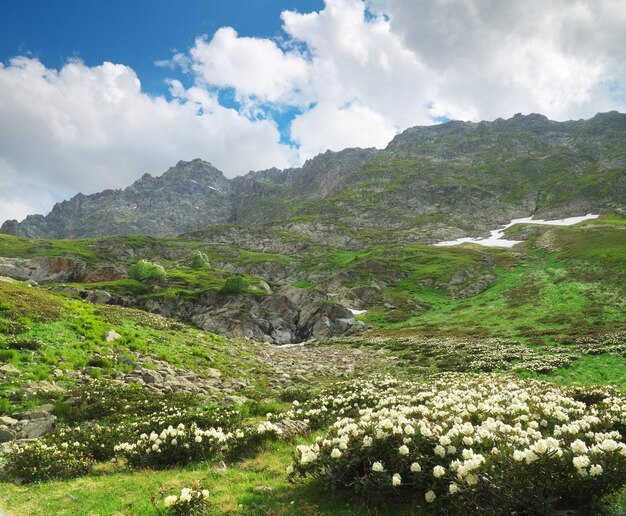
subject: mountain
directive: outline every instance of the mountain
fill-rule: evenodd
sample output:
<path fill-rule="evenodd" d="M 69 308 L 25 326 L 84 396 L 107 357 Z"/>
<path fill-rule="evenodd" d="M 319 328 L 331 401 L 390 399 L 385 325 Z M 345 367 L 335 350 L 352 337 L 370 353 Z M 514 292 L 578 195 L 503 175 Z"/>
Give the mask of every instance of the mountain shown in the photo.
<path fill-rule="evenodd" d="M 221 223 L 255 226 L 267 224 L 326 240 L 327 234 L 344 230 L 409 232 L 406 238 L 426 242 L 469 235 L 477 236 L 513 218 L 534 214 L 543 218 L 606 211 L 625 205 L 626 193 L 626 114 L 611 112 L 597 115 L 588 120 L 556 122 L 537 114 L 479 123 L 452 121 L 439 125 L 410 128 L 395 137 L 385 149 L 349 149 L 321 154 L 298 168 L 254 172 L 230 180 L 210 164 L 198 159 L 179 163 L 159 177 L 145 175 L 128 188 L 75 197 L 56 205 L 48 215 L 31 215 L 21 222 L 5 221 L 0 232 L 20 236 L 44 238 L 72 238 L 141 233 L 156 236 L 173 236 Z"/>

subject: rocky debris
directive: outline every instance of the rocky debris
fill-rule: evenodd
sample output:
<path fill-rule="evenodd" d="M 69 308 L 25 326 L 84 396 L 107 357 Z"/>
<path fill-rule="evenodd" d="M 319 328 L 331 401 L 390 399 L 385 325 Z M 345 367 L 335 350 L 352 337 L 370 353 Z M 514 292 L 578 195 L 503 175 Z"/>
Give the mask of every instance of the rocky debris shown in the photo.
<path fill-rule="evenodd" d="M 293 420 L 285 419 L 275 423 L 277 427 L 281 429 L 282 433 L 282 440 L 291 440 L 295 437 L 308 433 L 309 429 L 309 425 L 303 421 L 297 420 Z"/>
<path fill-rule="evenodd" d="M 207 292 L 196 302 L 179 299 L 150 299 L 145 302 L 145 308 L 163 316 L 192 321 L 198 327 L 207 331 L 237 338 L 249 338 L 261 342 L 284 344 L 303 342 L 312 339 L 323 341 L 335 336 L 364 329 L 363 325 L 356 321 L 352 312 L 323 293 L 313 289 L 300 289 L 285 285 L 269 296 L 242 295 L 236 296 L 223 295 L 217 292 Z"/>
<path fill-rule="evenodd" d="M 116 330 L 110 329 L 112 330 L 108 330 L 105 334 L 105 342 L 109 343 L 114 342 L 122 337 L 120 334 L 115 331 Z"/>
<path fill-rule="evenodd" d="M 16 431 L 8 427 L 8 425 L 0 425 L 0 443 L 3 443 L 12 441 L 16 439 L 17 433 Z"/>
<path fill-rule="evenodd" d="M 17 377 L 21 376 L 21 375 L 20 371 L 11 364 L 6 364 L 0 367 L 0 375 L 7 376 L 13 376 Z"/>
<path fill-rule="evenodd" d="M 10 442 L 16 440 L 28 440 L 38 438 L 54 430 L 56 426 L 56 416 L 52 415 L 53 405 L 49 404 L 45 404 L 35 409 L 19 413 L 14 413 L 10 416 L 4 416 L 0 417 L 0 443 Z"/>

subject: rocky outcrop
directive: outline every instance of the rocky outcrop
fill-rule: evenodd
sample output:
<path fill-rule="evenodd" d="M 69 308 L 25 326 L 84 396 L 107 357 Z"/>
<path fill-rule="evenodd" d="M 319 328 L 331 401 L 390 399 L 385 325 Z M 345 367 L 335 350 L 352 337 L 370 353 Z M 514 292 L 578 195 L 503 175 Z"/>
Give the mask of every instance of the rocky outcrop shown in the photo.
<path fill-rule="evenodd" d="M 267 296 L 246 295 L 234 296 L 223 295 L 217 292 L 208 292 L 196 302 L 179 299 L 150 299 L 145 302 L 144 307 L 163 316 L 189 320 L 204 330 L 234 337 L 246 337 L 257 341 L 279 344 L 297 343 L 309 340 L 326 340 L 334 336 L 365 329 L 361 322 L 356 321 L 351 311 L 339 304 L 330 300 L 328 296 L 317 291 L 287 287 L 283 287 L 271 295 Z"/>
<path fill-rule="evenodd" d="M 254 172 L 229 180 L 209 163 L 199 160 L 180 162 L 159 177 L 145 175 L 125 190 L 109 190 L 91 195 L 79 195 L 56 205 L 48 215 L 31 215 L 21 222 L 6 221 L 0 232 L 27 237 L 70 238 L 119 234 L 141 234 L 171 236 L 228 223 L 265 228 L 270 223 L 282 222 L 291 231 L 317 242 L 339 241 L 343 247 L 362 237 L 358 232 L 371 229 L 402 231 L 407 239 L 424 242 L 482 235 L 509 220 L 534 214 L 546 219 L 606 211 L 622 206 L 626 190 L 626 158 L 613 150 L 626 142 L 626 114 L 614 112 L 597 115 L 588 120 L 555 122 L 536 114 L 478 123 L 453 121 L 438 125 L 411 128 L 396 136 L 384 150 L 352 149 L 321 154 L 298 168 Z M 355 230 L 334 232 L 332 226 Z"/>

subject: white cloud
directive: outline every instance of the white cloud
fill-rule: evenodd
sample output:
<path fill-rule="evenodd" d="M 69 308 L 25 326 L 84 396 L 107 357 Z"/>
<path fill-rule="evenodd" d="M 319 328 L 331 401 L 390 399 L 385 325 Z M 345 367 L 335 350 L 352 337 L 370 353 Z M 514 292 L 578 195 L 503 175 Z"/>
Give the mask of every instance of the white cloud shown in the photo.
<path fill-rule="evenodd" d="M 129 184 L 144 173 L 160 173 L 179 160 L 200 157 L 211 162 L 230 176 L 265 167 L 291 165 L 295 158 L 291 149 L 279 143 L 279 134 L 272 121 L 251 121 L 234 110 L 221 107 L 212 94 L 197 88 L 186 90 L 178 83 L 172 82 L 173 101 L 147 95 L 141 91 L 139 79 L 130 67 L 110 63 L 89 67 L 78 61 L 69 62 L 60 70 L 49 69 L 36 59 L 16 58 L 7 65 L 0 65 L 0 160 L 0 189 L 2 193 L 0 219 L 21 217 L 27 212 L 45 212 L 51 208 L 51 199 L 60 200 L 81 191 L 88 193 L 107 188 L 118 188 Z"/>
<path fill-rule="evenodd" d="M 240 98 L 246 98 L 245 109 L 253 113 L 260 102 L 304 106 L 311 102 L 314 106 L 296 117 L 291 128 L 292 138 L 299 143 L 302 160 L 326 148 L 339 149 L 343 144 L 384 146 L 393 132 L 418 124 L 429 124 L 442 117 L 477 121 L 511 116 L 517 112 L 539 112 L 558 120 L 591 116 L 598 111 L 625 108 L 626 62 L 626 10 L 620 0 L 599 0 L 593 4 L 569 0 L 557 0 L 547 3 L 542 0 L 435 0 L 427 2 L 408 0 L 327 0 L 324 9 L 313 13 L 282 12 L 283 28 L 288 38 L 278 43 L 267 39 L 241 38 L 231 29 L 221 29 L 209 43 L 199 39 L 189 54 L 191 67 L 203 85 L 233 87 Z M 308 51 L 306 57 L 292 50 L 303 44 Z"/>
<path fill-rule="evenodd" d="M 209 42 L 204 38 L 198 38 L 190 52 L 191 68 L 200 83 L 221 87 L 233 87 L 240 97 L 253 97 L 262 102 L 278 102 L 292 104 L 301 102 L 310 76 L 308 60 L 297 51 L 284 51 L 273 41 L 266 39 L 239 37 L 236 31 L 228 26 L 218 30 Z"/>
<path fill-rule="evenodd" d="M 284 35 L 277 39 L 242 37 L 233 29 L 225 26 L 209 37 L 198 37 L 190 50 L 158 64 L 165 70 L 185 70 L 195 84 L 188 89 L 175 79 L 170 82 L 173 100 L 145 95 L 132 68 L 106 63 L 95 68 L 71 61 L 59 71 L 48 69 L 35 59 L 18 58 L 0 69 L 0 185 L 5 199 L 16 199 L 6 192 L 26 191 L 26 184 L 38 186 L 38 200 L 26 203 L 38 211 L 43 199 L 66 197 L 78 191 L 123 186 L 146 171 L 158 172 L 180 159 L 203 157 L 231 175 L 253 169 L 290 165 L 328 149 L 338 150 L 348 146 L 384 146 L 397 131 L 444 117 L 474 121 L 510 116 L 518 112 L 539 112 L 558 120 L 588 117 L 599 111 L 626 110 L 626 10 L 623 1 L 541 0 L 326 0 L 325 8 L 313 13 L 282 12 Z M 279 143 L 279 134 L 271 117 L 282 115 L 289 106 L 300 111 L 287 128 L 299 151 Z M 231 87 L 239 104 L 238 112 L 220 105 L 216 91 Z M 24 213 L 24 198 L 10 207 L 6 202 L 0 213 Z"/>

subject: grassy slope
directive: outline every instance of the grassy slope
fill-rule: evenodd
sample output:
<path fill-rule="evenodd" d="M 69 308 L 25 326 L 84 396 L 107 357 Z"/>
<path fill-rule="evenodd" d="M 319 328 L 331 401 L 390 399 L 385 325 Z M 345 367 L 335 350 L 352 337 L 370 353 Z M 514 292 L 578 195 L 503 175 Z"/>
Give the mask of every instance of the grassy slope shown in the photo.
<path fill-rule="evenodd" d="M 413 314 L 409 305 L 392 308 L 383 306 L 371 307 L 366 319 L 375 324 L 379 335 L 500 336 L 546 351 L 560 340 L 604 333 L 624 328 L 626 321 L 624 306 L 626 219 L 610 215 L 601 220 L 570 228 L 533 229 L 530 240 L 519 253 L 479 248 L 442 249 L 416 245 L 394 248 L 373 247 L 364 251 L 340 251 L 306 260 L 306 274 L 348 271 L 350 286 L 368 285 L 377 275 L 370 263 L 377 262 L 389 278 L 399 276 L 397 282 L 390 282 L 384 295 L 393 300 L 410 299 L 430 309 Z M 272 444 L 256 457 L 248 459 L 220 474 L 209 463 L 169 471 L 128 473 L 109 463 L 89 477 L 23 487 L 0 484 L 1 497 L 13 514 L 156 514 L 149 501 L 199 479 L 213 492 L 215 513 L 280 514 L 310 513 L 357 514 L 374 511 L 381 514 L 411 513 L 409 508 L 392 499 L 387 507 L 363 507 L 358 500 L 331 497 L 314 485 L 289 486 L 283 472 L 294 444 Z M 24 336 L 40 339 L 47 344 L 39 351 L 19 351 L 8 359 L 23 371 L 20 381 L 47 379 L 53 369 L 81 367 L 96 353 L 124 353 L 136 350 L 150 353 L 188 369 L 215 367 L 227 373 L 235 370 L 252 378 L 246 349 L 235 342 L 140 312 L 116 307 L 98 308 L 19 284 L 0 282 L 0 319 L 21 320 L 31 328 Z M 567 368 L 541 377 L 558 383 L 614 384 L 626 390 L 626 358 L 612 354 L 582 356 Z M 491 263 L 499 279 L 482 293 L 467 299 L 454 300 L 446 290 L 423 287 L 419 282 L 427 277 L 443 282 L 467 267 L 480 270 Z M 51 243 L 52 248 L 27 241 L 16 254 L 62 255 L 64 243 Z M 104 330 L 116 329 L 124 338 L 112 346 L 101 341 Z M 72 244 L 73 252 L 86 257 L 91 253 L 88 240 Z M 262 394 L 264 381 L 256 370 L 257 388 Z M 266 259 L 264 255 L 239 253 L 249 259 Z M 271 486 L 272 492 L 259 491 L 256 486 Z M 303 279 L 302 288 L 316 285 Z M 92 264 L 101 259 L 92 252 Z M 397 370 L 402 372 L 404 364 L 400 359 Z"/>

